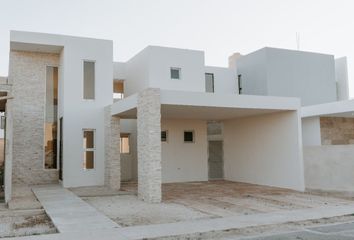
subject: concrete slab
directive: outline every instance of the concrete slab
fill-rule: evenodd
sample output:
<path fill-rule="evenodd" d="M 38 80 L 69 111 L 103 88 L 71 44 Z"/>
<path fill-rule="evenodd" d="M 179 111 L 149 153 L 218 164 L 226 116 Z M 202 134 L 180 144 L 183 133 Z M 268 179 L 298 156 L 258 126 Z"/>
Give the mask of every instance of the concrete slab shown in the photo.
<path fill-rule="evenodd" d="M 341 224 L 336 224 L 328 226 L 329 225 L 319 227 L 309 228 L 308 229 L 312 231 L 315 231 L 323 233 L 336 233 L 346 231 L 354 231 L 354 223 L 345 223 Z"/>
<path fill-rule="evenodd" d="M 50 185 L 46 186 L 37 186 L 32 188 L 34 193 L 44 208 L 46 212 L 60 233 L 71 232 L 81 232 L 106 229 L 112 229 L 120 227 L 119 225 L 101 213 L 71 192 L 69 190 L 65 189 L 58 185 Z"/>
<path fill-rule="evenodd" d="M 348 236 L 332 235 L 328 235 L 317 233 L 310 232 L 306 231 L 300 231 L 302 232 L 297 232 L 284 234 L 268 236 L 263 237 L 251 238 L 243 238 L 241 239 L 258 240 L 300 240 L 298 239 L 305 240 L 348 240 L 353 238 Z"/>

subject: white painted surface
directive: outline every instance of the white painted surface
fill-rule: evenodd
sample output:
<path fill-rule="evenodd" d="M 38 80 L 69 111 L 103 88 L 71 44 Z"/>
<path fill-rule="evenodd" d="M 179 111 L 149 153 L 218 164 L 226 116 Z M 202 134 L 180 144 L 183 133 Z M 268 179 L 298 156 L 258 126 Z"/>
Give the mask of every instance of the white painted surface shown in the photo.
<path fill-rule="evenodd" d="M 122 62 L 114 62 L 113 65 L 113 79 L 118 80 L 126 80 L 127 78 L 126 67 L 126 63 Z"/>
<path fill-rule="evenodd" d="M 341 101 L 344 100 L 348 100 L 349 98 L 349 91 L 348 78 L 347 59 L 346 57 L 340 57 L 342 58 L 335 59 L 335 74 L 337 85 L 337 100 Z"/>
<path fill-rule="evenodd" d="M 217 93 L 234 94 L 238 94 L 238 83 L 236 73 L 236 71 L 232 69 L 219 67 L 206 66 L 205 68 L 205 72 L 208 73 L 212 73 L 214 76 L 214 92 Z"/>
<path fill-rule="evenodd" d="M 286 112 L 276 113 L 253 117 L 246 117 L 228 121 L 224 121 L 224 171 L 226 180 L 236 181 L 287 188 L 304 191 L 304 178 L 302 152 L 301 132 L 301 128 L 298 115 L 296 111 L 288 111 Z"/>
<path fill-rule="evenodd" d="M 305 178 L 306 188 L 318 190 L 331 191 L 335 191 L 354 192 L 354 173 L 353 175 L 354 163 L 353 159 L 354 153 L 354 145 L 328 145 L 326 146 L 312 146 L 304 147 Z"/>
<path fill-rule="evenodd" d="M 302 118 L 302 130 L 303 146 L 319 146 L 321 145 L 321 141 L 320 122 L 320 118 L 318 117 L 311 117 L 307 118 Z"/>
<path fill-rule="evenodd" d="M 207 132 L 206 121 L 200 120 L 167 119 L 162 119 L 161 126 L 161 131 L 168 130 L 168 142 L 161 142 L 162 152 L 162 183 L 175 182 L 202 181 L 208 181 L 207 142 Z M 194 130 L 195 143 L 184 143 L 184 131 Z"/>
<path fill-rule="evenodd" d="M 237 72 L 242 75 L 243 94 L 248 94 L 277 96 L 300 97 L 303 105 L 310 105 L 336 101 L 336 90 L 335 71 L 334 56 L 330 55 L 307 52 L 282 49 L 270 48 L 266 47 L 250 54 L 242 57 L 237 60 Z"/>
<path fill-rule="evenodd" d="M 354 100 L 347 100 L 345 101 L 338 101 L 329 103 L 321 104 L 310 106 L 306 106 L 301 108 L 301 117 L 305 117 L 322 116 L 328 116 L 349 117 L 353 117 L 354 107 Z"/>

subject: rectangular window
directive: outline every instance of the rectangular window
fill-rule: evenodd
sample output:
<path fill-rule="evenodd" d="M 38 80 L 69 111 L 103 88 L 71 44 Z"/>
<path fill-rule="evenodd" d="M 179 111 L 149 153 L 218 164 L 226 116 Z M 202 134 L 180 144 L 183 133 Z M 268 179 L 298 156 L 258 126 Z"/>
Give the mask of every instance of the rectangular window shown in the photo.
<path fill-rule="evenodd" d="M 205 73 L 205 84 L 206 92 L 209 92 L 213 93 L 214 91 L 214 74 L 210 73 Z"/>
<path fill-rule="evenodd" d="M 83 168 L 86 169 L 94 169 L 95 151 L 95 130 L 91 130 L 85 129 L 87 130 L 83 130 L 83 141 L 84 157 Z"/>
<path fill-rule="evenodd" d="M 181 68 L 177 68 L 171 67 L 170 69 L 170 73 L 171 79 L 175 79 L 177 80 L 181 79 Z"/>
<path fill-rule="evenodd" d="M 167 142 L 168 140 L 168 131 L 161 131 L 161 142 Z"/>
<path fill-rule="evenodd" d="M 45 101 L 46 101 L 45 109 L 44 144 L 45 157 L 44 164 L 45 169 L 57 169 L 57 119 L 58 97 L 58 68 L 56 67 L 46 66 L 46 97 Z"/>
<path fill-rule="evenodd" d="M 120 136 L 120 153 L 125 154 L 129 154 L 130 152 L 130 135 L 126 133 L 122 133 Z"/>
<path fill-rule="evenodd" d="M 83 98 L 86 99 L 95 99 L 95 62 L 91 61 L 84 61 L 83 72 L 84 79 L 83 80 Z"/>
<path fill-rule="evenodd" d="M 114 80 L 113 85 L 113 99 L 115 100 L 119 100 L 124 98 L 124 81 L 120 80 Z"/>
<path fill-rule="evenodd" d="M 193 143 L 194 141 L 194 131 L 184 131 L 184 142 L 187 143 Z"/>

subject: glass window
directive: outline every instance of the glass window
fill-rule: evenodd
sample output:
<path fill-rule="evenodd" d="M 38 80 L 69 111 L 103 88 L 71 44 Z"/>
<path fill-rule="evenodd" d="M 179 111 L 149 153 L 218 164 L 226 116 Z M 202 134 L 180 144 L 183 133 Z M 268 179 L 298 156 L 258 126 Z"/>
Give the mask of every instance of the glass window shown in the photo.
<path fill-rule="evenodd" d="M 130 135 L 125 133 L 122 133 L 120 137 L 120 153 L 127 154 L 131 153 L 130 152 Z"/>
<path fill-rule="evenodd" d="M 92 169 L 94 168 L 95 150 L 95 130 L 83 130 L 83 141 L 84 157 L 83 168 L 86 169 Z"/>
<path fill-rule="evenodd" d="M 210 73 L 205 73 L 205 84 L 206 92 L 209 92 L 213 93 L 214 91 L 214 74 Z"/>
<path fill-rule="evenodd" d="M 95 99 L 95 62 L 89 61 L 84 61 L 84 65 L 83 70 L 84 68 L 83 74 L 84 78 L 83 85 L 83 98 L 86 99 Z"/>
<path fill-rule="evenodd" d="M 168 140 L 168 132 L 166 131 L 161 131 L 161 141 L 163 142 L 167 142 Z"/>
<path fill-rule="evenodd" d="M 189 143 L 194 142 L 194 131 L 184 131 L 184 142 Z"/>
<path fill-rule="evenodd" d="M 181 69 L 179 68 L 171 68 L 170 71 L 171 79 L 180 79 L 181 77 Z"/>

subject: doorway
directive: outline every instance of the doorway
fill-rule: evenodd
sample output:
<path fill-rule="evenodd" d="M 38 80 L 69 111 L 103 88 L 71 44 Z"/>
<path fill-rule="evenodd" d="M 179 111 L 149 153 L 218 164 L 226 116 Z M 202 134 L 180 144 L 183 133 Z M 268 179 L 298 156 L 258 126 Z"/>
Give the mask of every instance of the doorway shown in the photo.
<path fill-rule="evenodd" d="M 213 140 L 209 141 L 208 142 L 208 175 L 209 179 L 223 179 L 224 175 L 223 164 L 223 141 Z"/>

